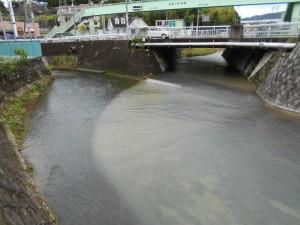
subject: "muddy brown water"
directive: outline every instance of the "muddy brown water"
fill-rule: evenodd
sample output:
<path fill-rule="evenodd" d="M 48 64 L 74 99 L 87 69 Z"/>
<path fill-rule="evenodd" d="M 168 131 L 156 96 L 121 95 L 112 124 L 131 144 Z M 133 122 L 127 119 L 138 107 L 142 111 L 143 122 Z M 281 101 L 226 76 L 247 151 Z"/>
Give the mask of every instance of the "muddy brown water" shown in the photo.
<path fill-rule="evenodd" d="M 25 144 L 24 153 L 35 168 L 35 180 L 63 225 L 111 225 L 115 224 L 158 225 L 288 225 L 300 224 L 300 117 L 267 107 L 255 94 L 250 85 L 235 72 L 229 70 L 220 55 L 216 54 L 206 57 L 198 57 L 181 60 L 175 69 L 151 80 L 133 81 L 80 72 L 56 72 L 58 77 L 29 119 L 30 132 Z"/>

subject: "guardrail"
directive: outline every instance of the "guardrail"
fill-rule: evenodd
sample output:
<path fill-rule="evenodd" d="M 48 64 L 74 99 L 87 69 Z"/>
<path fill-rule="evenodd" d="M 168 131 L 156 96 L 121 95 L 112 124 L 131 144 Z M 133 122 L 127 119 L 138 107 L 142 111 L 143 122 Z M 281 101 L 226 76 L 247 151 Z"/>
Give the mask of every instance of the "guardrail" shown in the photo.
<path fill-rule="evenodd" d="M 28 53 L 28 57 L 38 57 L 42 56 L 42 53 L 40 41 L 36 39 L 32 40 L 25 40 L 20 39 L 16 40 L 1 40 L 0 43 L 0 56 L 9 57 L 16 56 L 15 51 L 15 49 L 23 49 Z"/>
<path fill-rule="evenodd" d="M 126 33 L 121 33 L 117 34 L 111 34 L 93 35 L 75 36 L 70 36 L 58 38 L 53 38 L 39 39 L 41 43 L 50 43 L 69 42 L 78 42 L 96 40 L 128 40 L 128 37 Z"/>
<path fill-rule="evenodd" d="M 231 26 L 227 25 L 222 25 L 224 26 L 192 26 L 179 28 L 165 27 L 149 27 L 148 30 L 148 37 L 152 38 L 151 37 L 151 33 L 160 32 L 161 34 L 166 33 L 166 36 L 173 39 L 192 38 L 229 38 L 230 34 Z M 155 34 L 152 36 L 160 36 Z"/>
<path fill-rule="evenodd" d="M 300 33 L 300 23 L 298 22 L 293 23 L 289 22 L 284 23 L 265 24 L 251 25 L 244 25 L 243 28 L 243 37 L 246 38 L 257 38 L 255 39 L 264 38 L 280 38 L 299 37 Z"/>
<path fill-rule="evenodd" d="M 158 38 L 181 39 L 229 39 L 231 34 L 231 26 L 225 25 L 221 26 L 195 26 L 178 28 L 160 27 L 148 27 L 144 33 L 144 38 Z M 276 38 L 298 38 L 300 34 L 300 22 L 295 23 L 278 23 L 270 24 L 248 25 L 244 25 L 240 37 L 247 38 L 259 39 Z M 131 40 L 134 36 L 129 36 L 125 33 L 108 33 L 104 34 L 94 35 L 72 36 L 57 38 L 51 38 L 41 39 L 41 42 L 70 42 L 74 41 L 99 40 Z M 65 26 L 71 26 L 69 24 Z"/>

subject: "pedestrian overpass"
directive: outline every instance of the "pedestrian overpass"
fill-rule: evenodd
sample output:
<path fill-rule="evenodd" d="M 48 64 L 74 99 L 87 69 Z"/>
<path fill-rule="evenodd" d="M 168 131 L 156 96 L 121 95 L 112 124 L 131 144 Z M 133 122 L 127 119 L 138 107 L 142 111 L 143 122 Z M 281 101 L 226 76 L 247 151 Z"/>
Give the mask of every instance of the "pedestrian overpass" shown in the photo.
<path fill-rule="evenodd" d="M 151 0 L 153 1 L 138 1 L 125 3 L 111 4 L 100 4 L 92 5 L 82 9 L 68 20 L 65 24 L 56 27 L 51 30 L 46 36 L 46 38 L 53 38 L 56 34 L 60 33 L 64 33 L 70 31 L 76 27 L 83 19 L 89 19 L 89 27 L 91 35 L 95 34 L 94 19 L 95 16 L 107 15 L 116 14 L 126 13 L 127 10 L 129 13 L 153 11 L 170 10 L 193 8 L 223 7 L 226 6 L 238 6 L 251 5 L 266 4 L 289 3 L 286 17 L 289 21 L 294 22 L 300 22 L 300 0 L 155 0 L 157 1 Z"/>

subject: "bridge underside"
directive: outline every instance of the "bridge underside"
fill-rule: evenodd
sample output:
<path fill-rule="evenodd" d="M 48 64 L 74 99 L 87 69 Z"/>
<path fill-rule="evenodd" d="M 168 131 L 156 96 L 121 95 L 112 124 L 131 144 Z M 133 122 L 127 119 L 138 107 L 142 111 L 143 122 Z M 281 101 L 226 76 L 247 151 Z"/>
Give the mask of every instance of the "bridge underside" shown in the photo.
<path fill-rule="evenodd" d="M 263 41 L 257 42 L 248 42 L 242 41 L 244 42 L 228 41 L 218 41 L 214 42 L 210 41 L 206 42 L 203 41 L 199 42 L 195 41 L 191 42 L 188 41 L 184 42 L 179 42 L 178 40 L 175 42 L 148 42 L 141 44 L 133 44 L 133 46 L 139 47 L 160 48 L 226 48 L 230 47 L 249 48 L 253 48 L 274 49 L 293 49 L 296 45 L 296 43 L 276 42 L 267 42 Z"/>

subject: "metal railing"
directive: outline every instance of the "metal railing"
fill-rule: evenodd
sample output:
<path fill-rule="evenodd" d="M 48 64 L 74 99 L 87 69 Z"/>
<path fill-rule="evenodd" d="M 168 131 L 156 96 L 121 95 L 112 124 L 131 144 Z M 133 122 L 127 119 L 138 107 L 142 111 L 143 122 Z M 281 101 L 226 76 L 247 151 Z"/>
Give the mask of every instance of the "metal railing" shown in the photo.
<path fill-rule="evenodd" d="M 290 23 L 292 22 L 286 22 L 284 23 L 263 24 L 253 25 L 244 25 L 243 28 L 243 37 L 246 38 L 254 38 L 258 39 L 263 38 L 288 38 L 299 37 L 300 33 L 300 23 L 298 22 Z"/>
<path fill-rule="evenodd" d="M 111 34 L 93 35 L 75 36 L 70 36 L 58 38 L 53 38 L 39 39 L 41 43 L 50 43 L 69 42 L 80 42 L 84 41 L 101 40 L 128 40 L 128 37 L 126 33 L 120 33 L 118 34 Z"/>
<path fill-rule="evenodd" d="M 84 9 L 82 9 L 73 16 L 65 23 L 63 25 L 54 27 L 46 36 L 46 38 L 53 38 L 56 34 L 63 33 L 64 33 L 73 26 L 81 21 L 81 19 L 84 14 Z"/>
<path fill-rule="evenodd" d="M 149 27 L 143 31 L 142 37 L 149 38 L 189 39 L 229 39 L 231 34 L 231 26 L 226 25 L 222 26 L 195 26 L 178 28 L 162 27 Z M 300 33 L 300 22 L 295 23 L 280 23 L 270 24 L 248 25 L 244 25 L 242 30 L 243 34 L 239 36 L 245 38 L 261 39 L 272 38 L 292 38 L 299 37 Z M 54 38 L 47 38 L 40 41 L 45 42 L 49 41 L 54 42 L 67 42 L 77 40 L 124 40 L 133 39 L 136 34 L 128 37 L 126 33 L 104 33 L 106 34 L 92 35 L 82 35 Z M 77 14 L 73 17 L 74 21 L 69 21 L 60 28 L 59 28 L 54 32 L 58 33 L 62 33 L 77 22 L 81 20 L 80 14 Z"/>
<path fill-rule="evenodd" d="M 165 27 L 149 27 L 148 30 L 148 36 L 151 37 L 150 33 L 149 35 L 149 30 L 156 32 L 160 32 L 161 34 L 166 33 L 166 36 L 172 39 L 193 38 L 229 38 L 231 26 L 225 25 L 221 26 L 192 26 L 179 28 Z"/>

